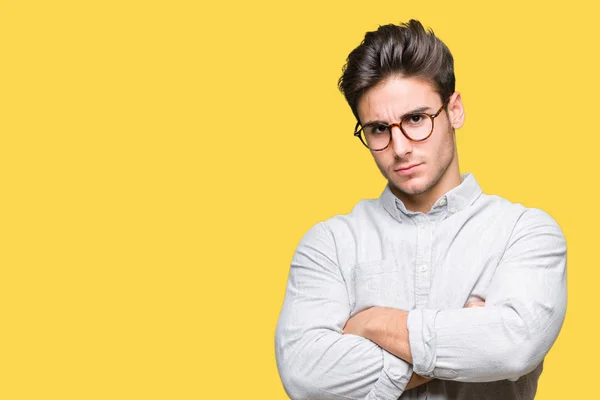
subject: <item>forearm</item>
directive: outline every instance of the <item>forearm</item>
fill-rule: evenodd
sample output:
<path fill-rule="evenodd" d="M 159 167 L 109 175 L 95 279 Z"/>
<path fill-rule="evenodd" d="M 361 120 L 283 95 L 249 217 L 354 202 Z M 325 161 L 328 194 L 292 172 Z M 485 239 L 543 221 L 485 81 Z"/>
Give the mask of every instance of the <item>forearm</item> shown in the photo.
<path fill-rule="evenodd" d="M 407 320 L 411 350 L 415 372 L 429 377 L 468 382 L 484 382 L 508 379 L 515 380 L 536 368 L 541 362 L 554 341 L 560 328 L 559 315 L 555 314 L 556 320 L 538 326 L 532 315 L 527 315 L 525 308 L 515 309 L 505 306 L 487 306 L 479 309 L 435 310 L 412 310 Z"/>
<path fill-rule="evenodd" d="M 370 340 L 397 357 L 411 364 L 413 363 L 408 334 L 407 323 L 408 311 L 385 307 L 375 307 L 370 310 L 373 313 L 365 325 L 364 337 Z"/>
<path fill-rule="evenodd" d="M 411 363 L 410 349 L 407 338 L 406 321 L 406 316 L 407 312 L 390 308 L 378 307 L 373 307 L 364 311 L 368 315 L 358 316 L 359 320 L 353 322 L 349 321 L 345 327 L 345 331 L 352 332 L 357 335 L 364 337 L 377 344 L 392 355 L 404 360 L 404 362 Z M 431 381 L 433 379 L 424 377 L 413 372 L 411 377 L 404 390 L 409 390 L 415 388 Z M 366 319 L 364 325 L 362 319 Z"/>
<path fill-rule="evenodd" d="M 365 325 L 364 336 L 392 354 L 412 364 L 415 373 L 428 377 L 470 382 L 479 382 L 515 379 L 532 370 L 540 363 L 556 338 L 562 319 L 560 311 L 556 315 L 556 319 L 543 331 L 532 326 L 532 318 L 518 314 L 515 310 L 509 307 L 486 307 L 475 309 L 437 310 L 413 310 L 409 313 L 402 310 L 376 307 L 371 310 L 371 317 Z"/>

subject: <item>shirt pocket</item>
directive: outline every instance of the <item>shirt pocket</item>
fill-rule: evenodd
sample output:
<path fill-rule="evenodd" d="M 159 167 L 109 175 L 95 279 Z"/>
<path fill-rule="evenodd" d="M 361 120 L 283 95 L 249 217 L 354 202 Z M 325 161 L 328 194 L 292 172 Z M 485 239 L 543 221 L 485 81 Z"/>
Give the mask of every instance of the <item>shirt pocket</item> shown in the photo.
<path fill-rule="evenodd" d="M 408 296 L 406 289 L 406 278 L 403 271 L 396 260 L 392 259 L 373 261 L 356 264 L 353 270 L 353 295 L 352 314 L 355 314 L 365 309 L 373 306 L 406 309 Z"/>

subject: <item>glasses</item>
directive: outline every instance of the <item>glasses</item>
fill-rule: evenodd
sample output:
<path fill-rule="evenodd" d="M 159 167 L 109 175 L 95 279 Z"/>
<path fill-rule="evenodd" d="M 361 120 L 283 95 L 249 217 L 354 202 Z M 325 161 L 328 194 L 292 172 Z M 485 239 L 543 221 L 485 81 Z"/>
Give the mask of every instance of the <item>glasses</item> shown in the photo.
<path fill-rule="evenodd" d="M 393 127 L 398 127 L 406 138 L 414 142 L 422 142 L 429 138 L 433 132 L 434 128 L 434 120 L 441 112 L 448 103 L 447 100 L 435 114 L 419 113 L 406 114 L 399 123 L 388 124 L 377 122 L 369 123 L 361 127 L 360 122 L 356 124 L 354 136 L 358 137 L 365 146 L 373 151 L 381 151 L 386 149 L 392 141 L 391 131 Z"/>

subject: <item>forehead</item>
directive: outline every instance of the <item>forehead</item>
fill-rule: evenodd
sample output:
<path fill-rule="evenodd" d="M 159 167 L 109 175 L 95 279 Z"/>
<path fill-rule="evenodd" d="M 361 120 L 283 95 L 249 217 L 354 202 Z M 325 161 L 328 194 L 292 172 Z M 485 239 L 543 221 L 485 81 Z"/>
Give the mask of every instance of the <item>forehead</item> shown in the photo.
<path fill-rule="evenodd" d="M 434 108 L 439 106 L 440 101 L 439 96 L 430 83 L 418 78 L 407 78 L 399 76 L 394 76 L 383 81 L 371 88 L 359 99 L 358 106 L 358 111 L 361 121 L 383 120 L 388 121 L 394 120 L 405 113 L 420 107 L 429 107 Z"/>

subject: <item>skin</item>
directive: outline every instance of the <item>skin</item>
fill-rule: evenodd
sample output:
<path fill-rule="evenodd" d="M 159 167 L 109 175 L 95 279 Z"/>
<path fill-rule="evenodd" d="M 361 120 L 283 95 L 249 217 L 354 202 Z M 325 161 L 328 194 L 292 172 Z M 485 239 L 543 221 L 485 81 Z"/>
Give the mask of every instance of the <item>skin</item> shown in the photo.
<path fill-rule="evenodd" d="M 404 136 L 398 127 L 392 127 L 392 143 L 383 151 L 371 151 L 375 162 L 382 174 L 388 180 L 391 191 L 412 211 L 428 212 L 438 198 L 461 183 L 455 137 L 455 130 L 463 126 L 465 115 L 460 94 L 456 91 L 451 97 L 446 108 L 434 121 L 434 132 L 425 142 L 412 142 Z M 427 107 L 426 113 L 434 114 L 443 103 L 439 95 L 429 83 L 417 78 L 406 78 L 399 75 L 394 75 L 371 88 L 359 99 L 357 109 L 360 121 L 364 124 L 374 121 L 381 121 L 389 123 L 398 122 L 403 115 L 420 107 Z M 401 175 L 396 170 L 415 164 L 421 164 L 409 175 Z"/>
<path fill-rule="evenodd" d="M 357 314 L 348 320 L 343 330 L 343 334 L 352 334 L 364 337 L 372 341 L 384 349 L 407 362 L 412 364 L 412 356 L 408 339 L 408 331 L 406 327 L 406 320 L 408 316 L 408 311 L 384 307 L 371 307 Z M 413 373 L 405 389 L 409 390 L 429 382 L 433 380 L 414 373 Z M 485 302 L 483 301 L 469 302 L 465 308 L 485 307 Z"/>
<path fill-rule="evenodd" d="M 391 190 L 405 205 L 408 210 L 427 213 L 439 198 L 461 183 L 455 136 L 455 130 L 463 126 L 465 115 L 460 94 L 456 92 L 451 95 L 447 106 L 434 121 L 434 131 L 428 139 L 422 142 L 413 142 L 406 138 L 398 127 L 392 127 L 392 143 L 383 151 L 370 151 L 377 166 L 386 179 Z M 402 116 L 422 107 L 427 107 L 425 113 L 434 114 L 444 102 L 430 83 L 418 78 L 409 78 L 395 74 L 370 89 L 358 100 L 358 112 L 361 123 L 365 124 L 375 121 L 390 123 L 399 122 Z M 412 363 L 406 323 L 408 311 L 382 307 L 372 307 L 350 317 L 342 333 L 359 335 L 368 339 L 407 362 Z M 432 380 L 414 373 L 404 390 L 409 390 Z M 419 165 L 409 174 L 399 174 L 398 169 L 413 165 Z M 482 307 L 486 302 L 471 302 L 466 307 Z"/>

